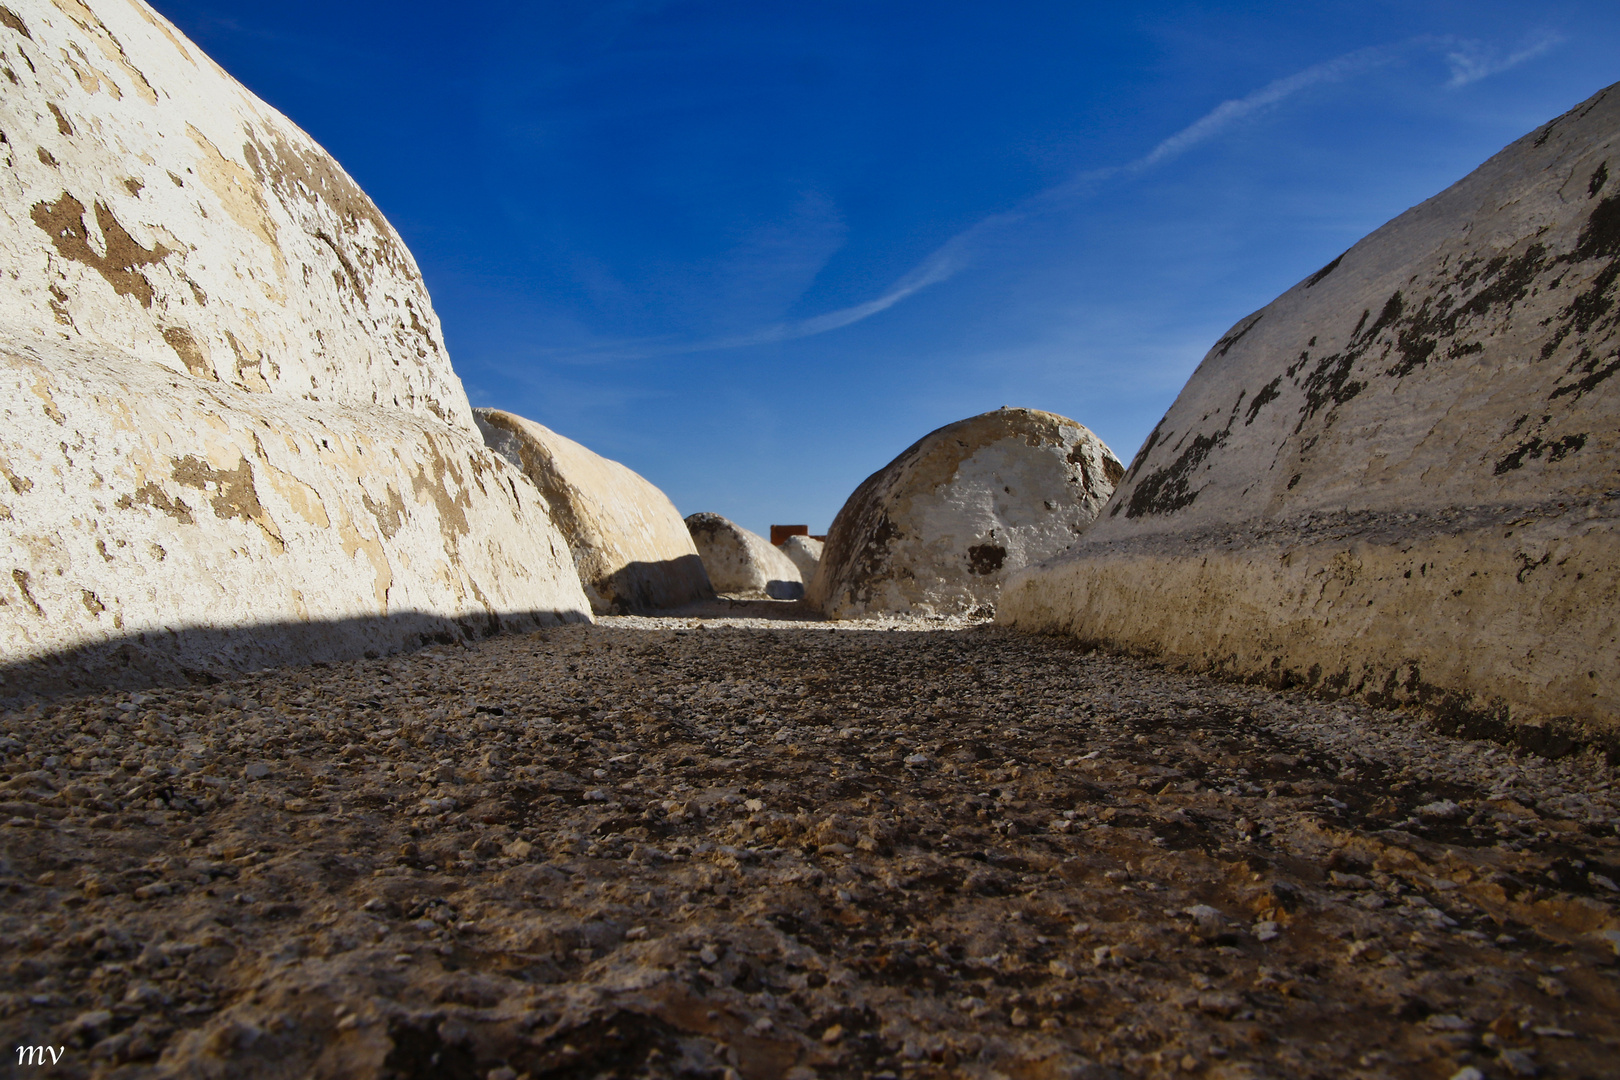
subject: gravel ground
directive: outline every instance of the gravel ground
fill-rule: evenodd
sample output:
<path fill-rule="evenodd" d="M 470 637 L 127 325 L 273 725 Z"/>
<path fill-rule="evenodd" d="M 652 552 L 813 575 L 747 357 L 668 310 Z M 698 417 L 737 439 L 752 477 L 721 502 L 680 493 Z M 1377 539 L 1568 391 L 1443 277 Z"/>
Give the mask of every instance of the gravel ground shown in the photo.
<path fill-rule="evenodd" d="M 796 605 L 723 601 L 667 619 L 624 617 L 375 661 L 268 672 L 213 686 L 74 697 L 0 714 L 0 1031 L 6 1045 L 66 1047 L 54 1068 L 4 1065 L 28 1076 L 588 1078 L 593 1077 L 1614 1077 L 1620 1045 L 1620 786 L 1596 753 L 1550 760 L 1435 734 L 1412 716 L 1211 681 L 964 621 L 818 624 Z"/>

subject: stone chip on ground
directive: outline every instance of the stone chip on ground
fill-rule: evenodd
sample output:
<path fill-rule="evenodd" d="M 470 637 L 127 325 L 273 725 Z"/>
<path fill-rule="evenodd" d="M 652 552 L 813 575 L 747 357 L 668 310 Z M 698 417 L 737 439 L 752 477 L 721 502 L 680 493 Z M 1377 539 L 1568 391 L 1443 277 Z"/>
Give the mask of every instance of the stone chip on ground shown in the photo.
<path fill-rule="evenodd" d="M 716 1076 L 1184 1075 L 1499 1075 L 1527 1060 L 1546 1076 L 1604 1076 L 1620 1036 L 1615 900 L 1589 877 L 1620 873 L 1616 771 L 1593 754 L 1550 760 L 1435 734 L 1410 716 L 1205 680 L 984 626 L 918 621 L 809 623 L 798 604 L 716 602 L 674 618 L 623 617 L 373 661 L 262 673 L 215 686 L 71 697 L 0 713 L 0 867 L 7 963 L 0 971 L 0 1038 L 68 1046 L 57 1076 Z M 1446 800 L 1463 816 L 1418 813 Z"/>

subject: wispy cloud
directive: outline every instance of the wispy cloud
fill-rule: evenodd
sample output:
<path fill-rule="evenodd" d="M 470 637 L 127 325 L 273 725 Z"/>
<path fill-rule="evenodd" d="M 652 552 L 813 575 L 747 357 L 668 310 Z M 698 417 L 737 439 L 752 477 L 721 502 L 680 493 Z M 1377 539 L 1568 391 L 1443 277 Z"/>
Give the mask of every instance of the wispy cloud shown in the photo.
<path fill-rule="evenodd" d="M 751 326 L 778 317 L 802 297 L 831 258 L 844 244 L 848 229 L 834 201 L 818 191 L 803 191 L 782 218 L 755 226 L 742 235 L 723 258 L 706 267 L 698 267 L 681 290 L 689 306 L 716 326 Z"/>
<path fill-rule="evenodd" d="M 967 265 L 972 244 L 984 234 L 1015 215 L 1003 214 L 986 218 L 953 237 L 875 299 L 806 319 L 776 322 L 751 331 L 693 341 L 682 342 L 666 336 L 614 341 L 593 347 L 559 349 L 549 357 L 562 363 L 581 364 L 636 360 L 739 348 L 799 339 L 842 328 L 882 312 L 923 289 L 949 279 Z"/>
<path fill-rule="evenodd" d="M 1365 48 L 1348 53 L 1272 82 L 1242 97 L 1223 102 L 1201 117 L 1158 143 L 1144 155 L 1125 164 L 1083 171 L 1067 181 L 1030 197 L 1025 206 L 1057 201 L 1090 190 L 1096 183 L 1123 175 L 1137 174 L 1166 163 L 1198 145 L 1213 140 L 1241 122 L 1279 104 L 1303 90 L 1319 84 L 1339 81 L 1394 61 L 1422 39 L 1415 39 L 1401 44 Z"/>
<path fill-rule="evenodd" d="M 1395 60 L 1403 46 L 1380 46 L 1352 52 L 1273 82 L 1241 98 L 1224 102 L 1191 124 L 1158 143 L 1147 154 L 1124 165 L 1087 171 L 1030 197 L 1011 210 L 990 215 L 952 237 L 876 299 L 821 315 L 762 328 L 752 333 L 707 341 L 679 349 L 683 352 L 731 348 L 804 338 L 851 325 L 888 309 L 928 287 L 950 279 L 970 264 L 976 247 L 1000 229 L 1021 220 L 1044 206 L 1073 196 L 1096 182 L 1126 173 L 1138 173 L 1167 162 L 1199 144 L 1215 138 L 1239 122 L 1314 85 L 1340 80 Z"/>
<path fill-rule="evenodd" d="M 1162 141 L 1144 156 L 1124 167 L 1123 171 L 1140 171 L 1164 163 L 1197 145 L 1213 139 L 1241 121 L 1280 103 L 1305 89 L 1320 84 L 1339 81 L 1386 64 L 1396 59 L 1404 50 L 1404 46 L 1379 46 L 1352 52 L 1275 81 L 1243 97 L 1224 102 L 1196 121 Z"/>
<path fill-rule="evenodd" d="M 1459 88 L 1505 71 L 1545 54 L 1566 40 L 1562 34 L 1550 32 L 1544 34 L 1532 44 L 1504 57 L 1499 51 L 1477 41 L 1467 40 L 1455 42 L 1455 47 L 1446 53 L 1445 58 L 1451 73 L 1447 88 Z"/>
<path fill-rule="evenodd" d="M 1428 37 L 1356 50 L 1276 80 L 1240 98 L 1228 100 L 1156 144 L 1144 155 L 1121 165 L 1083 171 L 1061 183 L 1030 196 L 1010 210 L 988 216 L 949 239 L 879 297 L 818 316 L 766 326 L 752 332 L 687 343 L 648 340 L 621 343 L 584 354 L 572 353 L 570 359 L 631 359 L 721 350 L 800 339 L 849 326 L 887 310 L 926 288 L 948 280 L 971 264 L 975 252 L 1000 230 L 1034 214 L 1087 193 L 1105 180 L 1145 172 L 1165 164 L 1195 147 L 1222 136 L 1236 126 L 1311 87 L 1346 80 L 1396 61 L 1416 50 L 1444 49 L 1451 77 L 1446 86 L 1459 87 L 1503 72 L 1551 50 L 1565 40 L 1561 34 L 1547 33 L 1530 46 L 1505 56 L 1476 41 Z"/>
<path fill-rule="evenodd" d="M 998 214 L 986 218 L 953 237 L 901 278 L 882 295 L 872 300 L 814 317 L 772 325 L 755 332 L 717 340 L 695 346 L 691 351 L 709 348 L 729 348 L 783 341 L 811 336 L 848 326 L 884 311 L 919 291 L 951 278 L 969 263 L 974 241 L 1018 214 Z"/>

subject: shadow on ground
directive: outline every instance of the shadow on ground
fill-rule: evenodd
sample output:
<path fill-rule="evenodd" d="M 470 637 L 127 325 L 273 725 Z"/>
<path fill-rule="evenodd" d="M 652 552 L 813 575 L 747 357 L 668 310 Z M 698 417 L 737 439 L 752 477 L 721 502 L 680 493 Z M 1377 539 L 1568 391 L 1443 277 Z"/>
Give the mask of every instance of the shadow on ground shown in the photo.
<path fill-rule="evenodd" d="M 102 641 L 0 665 L 0 705 L 89 690 L 206 684 L 269 668 L 370 659 L 409 652 L 428 646 L 473 642 L 505 633 L 526 633 L 552 626 L 589 621 L 585 612 L 533 610 L 451 618 L 426 612 L 403 612 L 387 616 L 295 622 L 281 621 L 232 628 L 197 626 L 123 634 Z"/>

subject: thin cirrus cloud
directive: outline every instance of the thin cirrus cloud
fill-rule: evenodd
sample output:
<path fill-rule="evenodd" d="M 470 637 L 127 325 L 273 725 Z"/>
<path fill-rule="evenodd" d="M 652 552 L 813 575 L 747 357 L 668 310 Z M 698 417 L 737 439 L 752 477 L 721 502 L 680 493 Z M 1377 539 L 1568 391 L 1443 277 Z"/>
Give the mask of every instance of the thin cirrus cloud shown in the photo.
<path fill-rule="evenodd" d="M 1476 41 L 1458 41 L 1454 48 L 1446 53 L 1446 62 L 1452 74 L 1447 84 L 1447 88 L 1459 88 L 1505 71 L 1544 54 L 1565 41 L 1563 34 L 1547 33 L 1534 43 L 1523 49 L 1503 57 L 1496 51 Z"/>
<path fill-rule="evenodd" d="M 1196 121 L 1160 142 L 1145 155 L 1125 165 L 1090 172 L 1070 181 L 1069 186 L 1122 174 L 1138 173 L 1169 161 L 1197 145 L 1212 140 L 1236 124 L 1281 102 L 1305 89 L 1319 84 L 1340 81 L 1395 61 L 1413 42 L 1398 45 L 1370 47 L 1354 51 L 1277 80 L 1243 97 L 1224 102 Z"/>
<path fill-rule="evenodd" d="M 1451 73 L 1447 88 L 1460 87 L 1500 73 L 1547 53 L 1565 39 L 1551 32 L 1527 47 L 1504 57 L 1479 42 L 1421 36 L 1394 44 L 1358 49 L 1274 81 L 1242 97 L 1223 102 L 1197 120 L 1164 139 L 1139 158 L 1121 165 L 1088 170 L 1025 199 L 1015 208 L 988 216 L 953 236 L 875 299 L 809 318 L 772 324 L 749 332 L 683 343 L 662 339 L 644 339 L 571 352 L 557 358 L 574 361 L 630 360 L 740 348 L 806 338 L 849 326 L 883 312 L 923 290 L 950 279 L 969 265 L 975 252 L 998 231 L 1043 210 L 1088 194 L 1102 181 L 1144 172 L 1162 165 L 1313 86 L 1342 81 L 1394 62 L 1415 49 L 1446 49 L 1445 59 Z"/>

